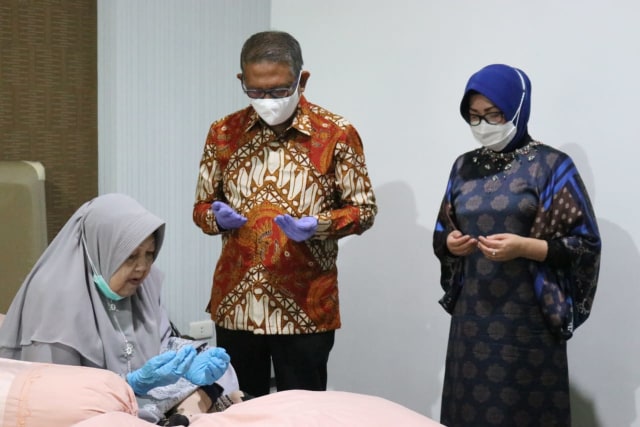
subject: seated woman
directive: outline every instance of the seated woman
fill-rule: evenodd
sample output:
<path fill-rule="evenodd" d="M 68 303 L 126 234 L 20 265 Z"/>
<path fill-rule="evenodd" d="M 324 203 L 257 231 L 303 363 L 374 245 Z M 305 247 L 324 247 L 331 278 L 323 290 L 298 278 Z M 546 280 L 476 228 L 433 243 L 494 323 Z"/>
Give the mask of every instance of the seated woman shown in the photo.
<path fill-rule="evenodd" d="M 18 291 L 0 328 L 0 357 L 29 361 L 96 367 L 110 370 L 122 376 L 135 392 L 140 408 L 139 417 L 168 425 L 163 419 L 169 411 L 187 415 L 224 408 L 232 401 L 239 401 L 242 394 L 237 389 L 237 378 L 225 350 L 173 336 L 170 322 L 161 301 L 162 274 L 153 264 L 162 246 L 165 227 L 164 221 L 155 216 L 130 197 L 120 194 L 107 194 L 87 202 L 76 211 L 41 256 Z M 237 393 L 231 396 L 221 396 L 223 391 Z"/>

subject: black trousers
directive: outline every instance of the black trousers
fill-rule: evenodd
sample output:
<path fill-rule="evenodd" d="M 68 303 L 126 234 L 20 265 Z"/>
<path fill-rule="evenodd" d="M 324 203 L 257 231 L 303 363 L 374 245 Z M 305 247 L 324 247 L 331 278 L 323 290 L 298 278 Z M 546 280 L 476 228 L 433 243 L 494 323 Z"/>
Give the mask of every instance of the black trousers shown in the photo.
<path fill-rule="evenodd" d="M 297 389 L 316 391 L 325 391 L 327 384 L 327 366 L 329 355 L 334 343 L 335 331 L 307 334 L 283 335 L 257 335 L 247 331 L 235 331 L 216 326 L 216 345 L 224 348 L 231 357 L 231 362 L 237 374 L 241 390 L 253 396 L 258 396 L 270 394 L 271 364 L 273 365 L 276 382 L 276 387 L 278 391 Z"/>

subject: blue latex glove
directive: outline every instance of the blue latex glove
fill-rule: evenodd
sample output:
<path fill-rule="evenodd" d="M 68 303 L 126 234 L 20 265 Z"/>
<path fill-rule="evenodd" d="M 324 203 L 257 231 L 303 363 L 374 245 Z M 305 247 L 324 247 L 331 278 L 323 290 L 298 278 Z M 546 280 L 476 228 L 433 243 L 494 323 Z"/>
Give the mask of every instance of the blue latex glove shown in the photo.
<path fill-rule="evenodd" d="M 218 347 L 210 348 L 205 351 L 198 354 L 185 375 L 185 378 L 194 384 L 201 386 L 212 384 L 224 374 L 230 362 L 230 357 L 224 348 Z"/>
<path fill-rule="evenodd" d="M 136 395 L 145 395 L 150 390 L 156 387 L 163 386 L 174 383 L 187 372 L 195 358 L 197 353 L 193 346 L 184 346 L 178 352 L 174 351 L 168 351 L 160 354 L 150 359 L 139 369 L 127 374 L 126 379 Z"/>
<path fill-rule="evenodd" d="M 239 228 L 247 222 L 247 218 L 239 214 L 232 208 L 223 202 L 217 201 L 212 202 L 212 210 L 215 216 L 217 222 L 220 227 L 226 230 L 230 230 Z"/>
<path fill-rule="evenodd" d="M 314 235 L 317 229 L 318 221 L 315 217 L 309 216 L 303 217 L 299 219 L 295 219 L 291 215 L 288 214 L 276 216 L 274 220 L 289 238 L 297 242 L 305 241 Z"/>

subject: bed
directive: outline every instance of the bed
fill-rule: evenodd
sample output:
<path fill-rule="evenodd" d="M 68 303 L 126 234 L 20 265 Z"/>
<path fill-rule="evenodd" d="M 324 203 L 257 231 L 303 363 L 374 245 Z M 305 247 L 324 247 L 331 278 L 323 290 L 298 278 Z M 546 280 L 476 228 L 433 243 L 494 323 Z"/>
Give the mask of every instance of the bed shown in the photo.
<path fill-rule="evenodd" d="M 111 371 L 95 368 L 27 362 L 0 358 L 0 425 L 4 427 L 70 427 L 148 427 L 154 425 L 137 417 L 138 407 L 133 391 L 123 379 Z M 189 425 L 196 427 L 384 427 L 390 426 L 414 427 L 433 427 L 442 425 L 425 416 L 384 398 L 369 395 L 340 391 L 326 391 L 320 392 L 296 390 L 274 393 L 234 405 L 223 412 L 198 415 Z M 0 313 L 0 325 L 3 317 Z"/>

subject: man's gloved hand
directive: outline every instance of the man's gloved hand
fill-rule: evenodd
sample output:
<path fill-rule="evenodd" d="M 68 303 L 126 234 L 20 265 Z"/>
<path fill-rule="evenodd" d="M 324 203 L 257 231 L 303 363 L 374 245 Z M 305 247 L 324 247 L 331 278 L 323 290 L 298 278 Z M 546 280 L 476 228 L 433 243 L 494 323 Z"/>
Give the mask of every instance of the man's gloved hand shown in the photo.
<path fill-rule="evenodd" d="M 232 208 L 223 202 L 217 201 L 212 202 L 212 210 L 215 215 L 216 221 L 220 227 L 226 230 L 230 230 L 239 228 L 247 222 L 247 218 L 239 214 Z"/>
<path fill-rule="evenodd" d="M 156 387 L 163 386 L 174 383 L 187 372 L 195 358 L 197 353 L 193 346 L 184 346 L 178 352 L 174 351 L 168 351 L 160 354 L 150 359 L 139 369 L 127 374 L 126 379 L 136 395 L 145 395 L 150 390 Z"/>
<path fill-rule="evenodd" d="M 185 375 L 185 378 L 194 384 L 200 386 L 208 385 L 212 384 L 224 374 L 230 362 L 230 357 L 224 348 L 218 347 L 214 347 L 202 352 L 198 354 Z"/>
<path fill-rule="evenodd" d="M 297 242 L 301 242 L 306 240 L 313 236 L 317 229 L 318 221 L 315 217 L 309 216 L 303 217 L 297 220 L 288 214 L 276 216 L 274 220 L 289 238 Z"/>

